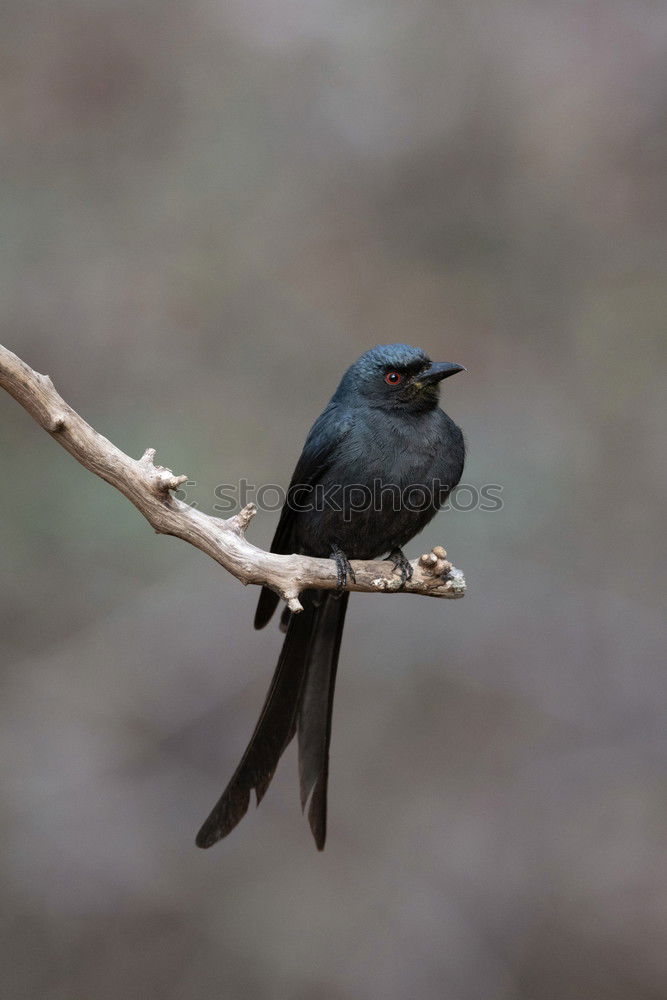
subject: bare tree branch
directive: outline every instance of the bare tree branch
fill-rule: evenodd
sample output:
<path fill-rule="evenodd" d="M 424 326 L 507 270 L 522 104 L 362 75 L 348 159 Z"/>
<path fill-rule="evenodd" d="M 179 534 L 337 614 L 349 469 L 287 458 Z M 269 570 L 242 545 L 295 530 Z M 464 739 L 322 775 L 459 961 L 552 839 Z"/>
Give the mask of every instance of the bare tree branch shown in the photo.
<path fill-rule="evenodd" d="M 12 352 L 0 345 L 0 385 L 12 395 L 51 436 L 86 468 L 118 489 L 144 516 L 156 532 L 176 536 L 205 552 L 244 584 L 268 585 L 282 597 L 293 611 L 300 611 L 299 593 L 307 589 L 335 589 L 337 585 L 336 563 L 332 560 L 295 555 L 278 555 L 256 548 L 245 537 L 248 525 L 257 510 L 251 503 L 230 519 L 220 519 L 196 510 L 171 495 L 188 478 L 154 463 L 155 450 L 149 447 L 139 460 L 131 458 L 97 432 L 61 398 L 49 377 L 33 370 Z M 412 563 L 413 577 L 401 587 L 400 577 L 388 561 L 352 561 L 357 582 L 348 584 L 347 590 L 374 593 L 396 591 L 446 598 L 461 598 L 467 590 L 463 574 L 451 565 L 443 548 L 439 546 Z"/>

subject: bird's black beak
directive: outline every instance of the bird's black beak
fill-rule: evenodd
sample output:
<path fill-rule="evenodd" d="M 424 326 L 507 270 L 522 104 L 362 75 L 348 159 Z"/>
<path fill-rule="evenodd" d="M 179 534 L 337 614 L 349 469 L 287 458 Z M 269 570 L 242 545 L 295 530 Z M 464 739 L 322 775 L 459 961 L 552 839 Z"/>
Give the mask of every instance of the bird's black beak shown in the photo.
<path fill-rule="evenodd" d="M 415 378 L 415 384 L 419 386 L 429 385 L 437 383 L 459 372 L 468 370 L 464 366 L 454 363 L 442 362 L 444 363 L 431 363 L 429 367 L 424 371 L 419 373 Z"/>

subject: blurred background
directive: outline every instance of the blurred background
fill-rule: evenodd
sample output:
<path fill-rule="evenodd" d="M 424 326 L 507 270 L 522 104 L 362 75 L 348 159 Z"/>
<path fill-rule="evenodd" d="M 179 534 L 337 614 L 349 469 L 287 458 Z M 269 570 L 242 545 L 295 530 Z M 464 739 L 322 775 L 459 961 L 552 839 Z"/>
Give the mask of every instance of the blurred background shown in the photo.
<path fill-rule="evenodd" d="M 667 11 L 656 0 L 370 0 L 50 0 L 4 0 L 3 9 L 0 303 L 3 342 L 44 373 L 93 426 L 135 457 L 153 445 L 158 461 L 190 476 L 186 498 L 212 513 L 218 484 L 288 482 L 307 430 L 358 353 L 377 343 L 407 341 L 470 371 L 444 384 L 443 405 L 467 432 L 466 484 L 501 484 L 503 509 L 444 511 L 408 552 L 441 542 L 468 577 L 469 594 L 460 602 L 356 595 L 348 614 L 335 707 L 327 850 L 318 856 L 299 808 L 294 747 L 287 751 L 267 798 L 228 839 L 205 853 L 194 848 L 194 834 L 234 769 L 253 727 L 281 644 L 278 628 L 252 631 L 256 588 L 245 589 L 194 548 L 154 533 L 125 499 L 74 462 L 7 395 L 0 399 L 0 447 L 5 495 L 1 522 L 2 994 L 6 998 L 380 1000 L 657 1000 L 667 995 L 667 678 L 663 643 L 664 431 L 659 404 L 666 352 Z M 252 542 L 268 545 L 278 514 L 262 513 L 250 528 Z"/>

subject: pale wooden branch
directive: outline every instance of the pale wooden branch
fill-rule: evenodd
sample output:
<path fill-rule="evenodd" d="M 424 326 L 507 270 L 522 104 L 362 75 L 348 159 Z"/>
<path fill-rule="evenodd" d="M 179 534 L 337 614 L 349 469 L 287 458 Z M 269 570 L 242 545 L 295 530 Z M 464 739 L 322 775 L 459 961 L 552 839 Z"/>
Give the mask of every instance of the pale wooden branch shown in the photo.
<path fill-rule="evenodd" d="M 247 528 L 256 511 L 255 504 L 250 504 L 229 519 L 221 519 L 196 510 L 171 495 L 188 477 L 154 464 L 155 449 L 149 447 L 139 460 L 131 458 L 95 430 L 61 398 L 48 376 L 36 372 L 8 349 L 0 345 L 0 386 L 7 390 L 51 436 L 86 468 L 118 489 L 144 516 L 156 532 L 176 536 L 205 552 L 244 584 L 268 585 L 282 597 L 294 612 L 302 610 L 298 594 L 307 589 L 337 589 L 336 563 L 329 559 L 269 553 L 254 546 L 245 537 Z M 397 591 L 450 599 L 464 596 L 466 588 L 463 574 L 448 561 L 446 551 L 439 546 L 412 562 L 413 577 L 401 587 L 400 577 L 389 561 L 351 561 L 357 582 L 348 582 L 347 590 L 374 593 Z"/>

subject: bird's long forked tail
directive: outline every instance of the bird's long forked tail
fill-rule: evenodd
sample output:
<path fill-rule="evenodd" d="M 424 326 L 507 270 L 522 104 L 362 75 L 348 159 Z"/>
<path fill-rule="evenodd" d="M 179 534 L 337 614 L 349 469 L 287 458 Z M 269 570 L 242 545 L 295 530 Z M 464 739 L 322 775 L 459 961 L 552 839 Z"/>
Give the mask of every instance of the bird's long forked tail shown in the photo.
<path fill-rule="evenodd" d="M 199 831 L 196 841 L 198 847 L 208 848 L 232 831 L 247 812 L 251 790 L 255 790 L 258 805 L 264 795 L 276 770 L 280 757 L 299 728 L 299 765 L 302 803 L 304 807 L 312 790 L 309 821 L 318 849 L 323 849 L 326 833 L 328 758 L 335 677 L 348 595 L 337 597 L 319 592 L 308 592 L 301 595 L 304 611 L 291 617 L 277 666 L 260 717 L 241 761 L 225 790 Z"/>

